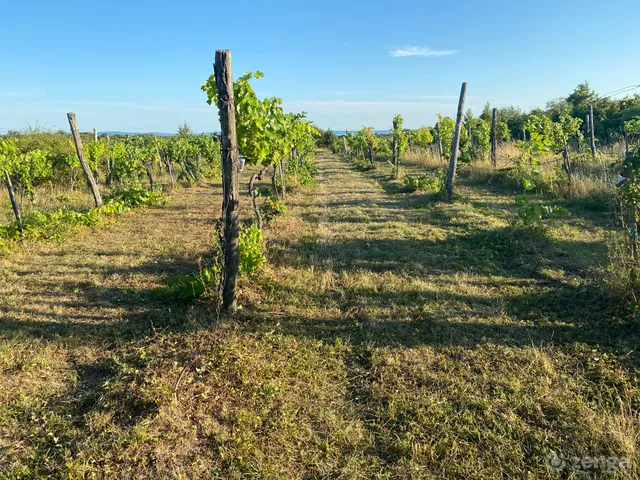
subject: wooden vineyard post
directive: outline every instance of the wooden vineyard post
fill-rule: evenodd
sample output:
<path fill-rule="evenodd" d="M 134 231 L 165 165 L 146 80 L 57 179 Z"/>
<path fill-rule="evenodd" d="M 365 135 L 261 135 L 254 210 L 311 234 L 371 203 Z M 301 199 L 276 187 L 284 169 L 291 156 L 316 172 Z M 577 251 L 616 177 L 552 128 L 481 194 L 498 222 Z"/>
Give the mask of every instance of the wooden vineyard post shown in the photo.
<path fill-rule="evenodd" d="M 490 136 L 491 148 L 491 155 L 490 153 L 492 163 L 494 168 L 498 167 L 497 166 L 497 109 L 493 107 L 492 113 L 491 132 Z"/>
<path fill-rule="evenodd" d="M 237 311 L 236 295 L 239 266 L 239 197 L 238 174 L 238 148 L 236 126 L 231 55 L 230 50 L 217 50 L 215 56 L 214 71 L 218 95 L 218 105 L 220 114 L 221 136 L 221 150 L 223 170 L 223 201 L 222 205 L 223 235 L 222 255 L 223 265 L 223 278 L 222 295 L 223 309 L 226 313 L 233 314 Z"/>
<path fill-rule="evenodd" d="M 446 199 L 448 202 L 452 201 L 453 197 L 454 186 L 456 173 L 457 161 L 462 123 L 465 98 L 466 97 L 467 83 L 465 82 L 462 84 L 457 114 L 456 124 L 453 138 L 451 148 L 450 163 L 447 177 L 446 190 Z"/>
<path fill-rule="evenodd" d="M 594 124 L 593 105 L 591 105 L 590 108 L 589 120 L 590 138 L 590 145 L 593 159 L 595 159 L 596 155 L 595 135 L 594 128 Z"/>
<path fill-rule="evenodd" d="M 286 182 L 285 178 L 286 172 L 286 167 L 284 159 L 282 159 L 279 164 L 280 168 L 281 187 L 282 193 L 282 197 L 285 198 L 286 196 Z"/>
<path fill-rule="evenodd" d="M 402 118 L 398 115 L 396 115 L 393 120 L 393 137 L 392 148 L 393 152 L 392 154 L 394 166 L 394 178 L 398 179 L 399 175 L 399 165 L 401 150 L 400 138 L 402 122 Z"/>
<path fill-rule="evenodd" d="M 19 207 L 13 188 L 10 176 L 7 170 L 4 170 L 4 174 L 9 196 L 11 201 L 12 207 L 15 215 L 19 230 L 22 231 L 23 229 L 22 220 L 20 212 Z"/>
<path fill-rule="evenodd" d="M 98 140 L 98 133 L 96 128 L 94 128 L 93 131 L 94 138 L 94 142 L 97 142 Z"/>
<path fill-rule="evenodd" d="M 394 133 L 392 141 L 392 162 L 394 166 L 394 178 L 398 179 L 399 169 L 398 148 L 396 135 Z"/>
<path fill-rule="evenodd" d="M 67 114 L 78 157 L 85 175 L 89 187 L 92 193 L 96 207 L 100 207 L 102 204 L 102 199 L 99 190 L 88 163 L 84 155 L 81 139 L 77 127 L 75 114 L 71 112 Z"/>
<path fill-rule="evenodd" d="M 584 127 L 584 131 L 585 137 L 589 135 L 590 127 L 590 115 L 586 113 Z"/>
<path fill-rule="evenodd" d="M 272 181 L 272 186 L 275 199 L 278 200 L 280 199 L 277 183 L 277 174 L 278 168 L 277 164 L 273 164 Z"/>
<path fill-rule="evenodd" d="M 437 136 L 437 145 L 440 161 L 444 161 L 443 154 L 443 150 L 441 136 L 440 131 L 439 122 L 437 122 L 435 128 Z"/>

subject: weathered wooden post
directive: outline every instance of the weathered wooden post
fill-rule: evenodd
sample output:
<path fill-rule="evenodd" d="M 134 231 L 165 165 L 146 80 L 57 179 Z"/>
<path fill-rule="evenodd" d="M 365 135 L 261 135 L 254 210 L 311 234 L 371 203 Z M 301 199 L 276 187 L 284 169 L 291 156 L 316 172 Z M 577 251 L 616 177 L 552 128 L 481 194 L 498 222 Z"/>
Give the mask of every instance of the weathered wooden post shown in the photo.
<path fill-rule="evenodd" d="M 89 187 L 92 193 L 96 207 L 100 207 L 102 204 L 102 199 L 99 190 L 88 163 L 84 155 L 81 139 L 77 127 L 75 114 L 70 111 L 67 115 L 78 157 L 85 175 Z"/>
<path fill-rule="evenodd" d="M 94 138 L 94 142 L 97 142 L 98 140 L 98 133 L 96 128 L 93 129 Z"/>
<path fill-rule="evenodd" d="M 279 164 L 280 168 L 281 187 L 283 199 L 284 197 L 285 199 L 287 194 L 286 189 L 286 178 L 285 180 L 286 172 L 286 167 L 284 159 L 282 159 Z"/>
<path fill-rule="evenodd" d="M 230 50 L 217 50 L 215 56 L 214 71 L 218 95 L 218 102 L 221 130 L 221 150 L 223 170 L 223 201 L 222 205 L 223 235 L 222 255 L 223 265 L 223 286 L 222 290 L 223 310 L 230 314 L 234 314 L 237 309 L 236 295 L 239 266 L 239 198 L 238 175 L 238 149 L 235 114 L 231 54 Z"/>
<path fill-rule="evenodd" d="M 272 180 L 272 186 L 275 200 L 279 200 L 280 198 L 279 193 L 277 185 L 277 172 L 278 168 L 277 163 L 273 165 Z"/>
<path fill-rule="evenodd" d="M 462 123 L 465 98 L 466 97 L 467 83 L 465 82 L 462 84 L 458 107 L 456 123 L 451 149 L 450 162 L 446 186 L 446 199 L 448 202 L 452 201 L 453 197 L 454 186 L 456 173 L 457 161 Z"/>
<path fill-rule="evenodd" d="M 595 161 L 596 153 L 595 136 L 593 108 L 593 105 L 590 105 L 590 112 L 589 116 L 590 128 L 590 144 L 592 155 L 592 157 Z"/>
<path fill-rule="evenodd" d="M 443 154 L 443 150 L 441 136 L 439 124 L 439 122 L 437 122 L 435 126 L 435 128 L 437 136 L 437 145 L 440 161 L 444 160 Z"/>
<path fill-rule="evenodd" d="M 7 187 L 14 214 L 15 215 L 19 230 L 22 231 L 23 229 L 22 220 L 20 212 L 18 203 L 14 192 L 10 176 L 7 170 L 4 170 L 4 174 Z"/>
<path fill-rule="evenodd" d="M 493 107 L 492 114 L 491 131 L 490 136 L 491 148 L 491 152 L 490 154 L 492 163 L 495 169 L 497 166 L 497 109 Z"/>
<path fill-rule="evenodd" d="M 590 130 L 590 115 L 586 113 L 585 118 L 584 131 L 585 137 L 589 134 Z"/>
<path fill-rule="evenodd" d="M 393 133 L 392 154 L 394 166 L 394 178 L 399 178 L 399 173 L 400 149 L 401 149 L 399 136 L 402 122 L 402 118 L 398 115 L 396 115 L 393 120 Z"/>

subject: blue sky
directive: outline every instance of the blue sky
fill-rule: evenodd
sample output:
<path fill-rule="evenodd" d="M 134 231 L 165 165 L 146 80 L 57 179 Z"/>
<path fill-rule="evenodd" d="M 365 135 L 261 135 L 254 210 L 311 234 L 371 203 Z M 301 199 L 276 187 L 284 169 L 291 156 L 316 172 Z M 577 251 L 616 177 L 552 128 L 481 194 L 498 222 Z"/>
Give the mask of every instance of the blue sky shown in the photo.
<path fill-rule="evenodd" d="M 435 113 L 454 115 L 461 82 L 469 82 L 467 106 L 478 112 L 488 100 L 495 106 L 514 105 L 529 109 L 571 92 L 578 83 L 586 80 L 601 94 L 632 84 L 640 84 L 640 3 L 635 0 L 603 1 L 543 0 L 536 2 L 407 1 L 235 2 L 227 15 L 217 9 L 218 2 L 153 2 L 149 1 L 71 2 L 34 1 L 26 3 L 4 1 L 0 9 L 3 18 L 0 30 L 0 56 L 4 62 L 0 78 L 0 133 L 38 123 L 47 127 L 67 129 L 66 112 L 75 111 L 81 129 L 172 132 L 185 120 L 198 132 L 218 129 L 216 108 L 207 106 L 199 87 L 212 70 L 215 48 L 232 49 L 234 76 L 248 70 L 262 70 L 266 77 L 254 83 L 259 96 L 282 96 L 286 110 L 304 112 L 321 127 L 342 130 L 369 125 L 379 129 L 389 128 L 394 114 L 403 114 L 408 129 L 435 123 Z"/>

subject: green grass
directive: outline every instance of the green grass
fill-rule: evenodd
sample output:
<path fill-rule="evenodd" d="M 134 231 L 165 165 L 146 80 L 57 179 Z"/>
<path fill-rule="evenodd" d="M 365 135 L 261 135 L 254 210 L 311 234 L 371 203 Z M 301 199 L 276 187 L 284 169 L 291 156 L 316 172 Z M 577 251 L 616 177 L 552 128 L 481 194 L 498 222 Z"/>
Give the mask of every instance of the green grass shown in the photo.
<path fill-rule="evenodd" d="M 206 298 L 184 303 L 156 293 L 174 276 L 192 273 L 208 258 L 220 189 L 219 184 L 177 192 L 166 207 L 131 213 L 100 231 L 89 230 L 60 244 L 34 244 L 0 261 L 0 471 L 8 478 L 452 478 L 557 478 L 544 465 L 550 451 L 567 456 L 627 456 L 634 464 L 618 478 L 637 478 L 639 390 L 638 330 L 620 297 L 608 286 L 605 242 L 611 237 L 614 222 L 589 203 L 565 202 L 572 216 L 548 220 L 543 228 L 517 225 L 516 193 L 509 182 L 482 182 L 472 167 L 461 167 L 457 203 L 445 204 L 432 194 L 406 192 L 401 182 L 390 180 L 385 167 L 361 173 L 348 162 L 321 153 L 315 185 L 287 197 L 287 213 L 272 220 L 265 232 L 267 264 L 260 274 L 241 280 L 238 318 L 216 320 L 215 306 Z M 406 162 L 402 169 L 415 176 L 426 167 Z M 243 197 L 242 219 L 251 218 L 250 201 Z"/>

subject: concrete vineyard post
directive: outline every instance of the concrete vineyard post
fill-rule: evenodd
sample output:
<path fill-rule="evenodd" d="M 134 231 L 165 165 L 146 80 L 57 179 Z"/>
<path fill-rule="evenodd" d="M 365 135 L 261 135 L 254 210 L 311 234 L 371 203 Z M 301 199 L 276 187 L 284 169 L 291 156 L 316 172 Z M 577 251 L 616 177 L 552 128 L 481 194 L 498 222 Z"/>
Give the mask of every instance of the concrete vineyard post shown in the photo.
<path fill-rule="evenodd" d="M 96 182 L 84 154 L 82 143 L 77 127 L 75 114 L 70 111 L 67 115 L 77 153 L 80 162 L 86 178 L 89 187 L 92 193 L 96 207 L 100 207 L 102 204 L 102 199 Z"/>
<path fill-rule="evenodd" d="M 462 124 L 464 105 L 467 87 L 467 83 L 463 82 L 461 87 L 461 91 L 458 106 L 456 124 L 451 147 L 450 163 L 447 177 L 446 192 L 446 200 L 450 202 L 453 198 L 454 185 L 455 181 L 457 162 L 459 148 L 460 136 Z"/>
<path fill-rule="evenodd" d="M 22 231 L 23 228 L 21 216 L 18 203 L 14 192 L 12 184 L 11 179 L 7 170 L 4 170 L 4 174 L 9 196 L 14 214 L 15 215 L 19 230 Z"/>
<path fill-rule="evenodd" d="M 230 50 L 217 50 L 215 56 L 214 71 L 218 95 L 218 102 L 221 130 L 221 150 L 223 170 L 223 201 L 222 205 L 223 233 L 222 257 L 223 261 L 223 278 L 222 297 L 223 309 L 226 313 L 233 314 L 237 311 L 237 302 L 236 297 L 239 266 L 239 197 L 238 174 L 238 148 L 236 126 L 231 55 Z"/>
<path fill-rule="evenodd" d="M 490 153 L 492 163 L 495 169 L 497 165 L 497 109 L 493 107 L 492 113 L 491 132 L 490 136 L 491 150 L 491 155 Z"/>
<path fill-rule="evenodd" d="M 94 138 L 94 142 L 97 142 L 98 140 L 98 133 L 96 128 L 94 128 L 93 131 Z"/>
<path fill-rule="evenodd" d="M 593 105 L 591 105 L 590 108 L 589 118 L 590 138 L 590 146 L 591 148 L 592 156 L 595 160 L 596 154 L 595 135 L 594 128 L 594 124 Z"/>

